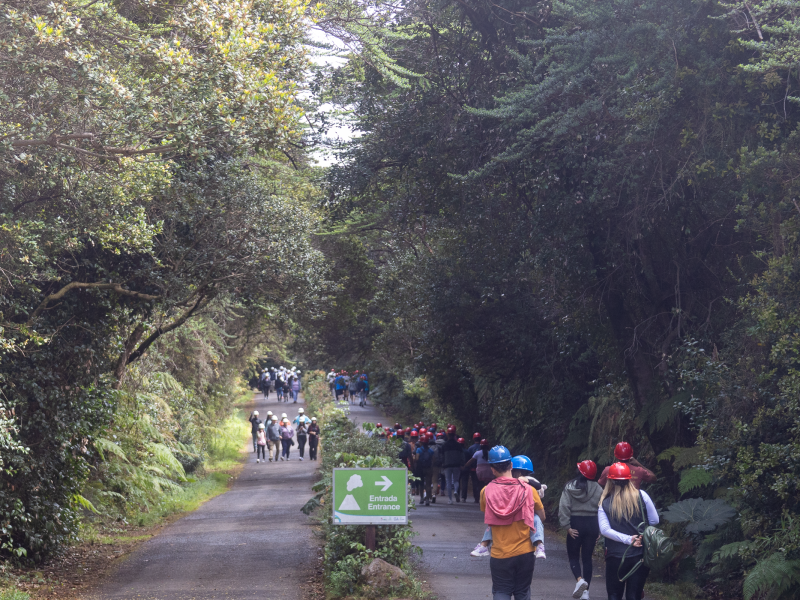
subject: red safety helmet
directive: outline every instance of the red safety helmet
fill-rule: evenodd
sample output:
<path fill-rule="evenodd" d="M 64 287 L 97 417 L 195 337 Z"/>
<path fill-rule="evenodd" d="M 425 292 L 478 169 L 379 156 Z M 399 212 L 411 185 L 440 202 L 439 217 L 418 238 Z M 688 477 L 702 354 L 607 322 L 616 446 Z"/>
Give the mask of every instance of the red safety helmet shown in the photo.
<path fill-rule="evenodd" d="M 388 433 L 392 431 L 391 428 L 387 427 L 383 429 Z"/>
<path fill-rule="evenodd" d="M 463 437 L 459 437 L 457 440 L 458 443 L 464 445 L 465 443 L 465 439 Z"/>
<path fill-rule="evenodd" d="M 416 429 L 412 429 L 410 433 L 410 437 L 418 437 L 418 432 Z"/>
<path fill-rule="evenodd" d="M 436 434 L 436 438 L 439 439 L 444 438 L 444 433 L 442 432 L 437 432 Z"/>
<path fill-rule="evenodd" d="M 435 423 L 431 423 L 430 427 L 433 428 L 437 428 L 437 424 L 434 422 Z"/>
<path fill-rule="evenodd" d="M 404 433 L 411 433 L 412 429 L 411 427 L 407 427 L 404 429 Z"/>
<path fill-rule="evenodd" d="M 446 430 L 448 434 L 452 433 L 456 433 L 456 429 L 453 425 L 449 425 Z"/>
<path fill-rule="evenodd" d="M 617 462 L 609 467 L 608 479 L 615 480 L 631 480 L 631 471 L 629 466 L 625 463 Z"/>
<path fill-rule="evenodd" d="M 424 422 L 421 420 L 420 422 L 419 420 L 418 427 L 422 427 L 424 426 Z"/>
<path fill-rule="evenodd" d="M 589 460 L 585 460 L 576 464 L 581 474 L 585 477 L 590 480 L 594 480 L 597 474 L 597 466 L 593 461 Z"/>
<path fill-rule="evenodd" d="M 427 434 L 427 429 L 425 427 L 421 427 L 419 430 L 420 435 Z"/>
<path fill-rule="evenodd" d="M 632 446 L 628 443 L 623 441 L 617 444 L 614 451 L 614 455 L 616 459 L 622 461 L 631 459 L 633 456 L 633 450 Z"/>
<path fill-rule="evenodd" d="M 395 426 L 394 424 L 395 429 L 400 430 L 398 429 L 402 429 L 402 427 L 399 423 L 395 423 Z"/>
<path fill-rule="evenodd" d="M 482 446 L 488 446 L 489 444 L 487 440 L 488 439 L 481 439 L 480 444 Z"/>
<path fill-rule="evenodd" d="M 452 423 L 448 423 L 447 426 L 448 429 L 450 427 L 453 426 Z"/>
<path fill-rule="evenodd" d="M 376 427 L 381 428 L 383 427 L 382 424 L 383 423 L 378 422 L 376 425 Z"/>
<path fill-rule="evenodd" d="M 479 440 L 481 439 L 481 435 L 479 432 L 477 432 L 472 435 L 473 440 Z"/>

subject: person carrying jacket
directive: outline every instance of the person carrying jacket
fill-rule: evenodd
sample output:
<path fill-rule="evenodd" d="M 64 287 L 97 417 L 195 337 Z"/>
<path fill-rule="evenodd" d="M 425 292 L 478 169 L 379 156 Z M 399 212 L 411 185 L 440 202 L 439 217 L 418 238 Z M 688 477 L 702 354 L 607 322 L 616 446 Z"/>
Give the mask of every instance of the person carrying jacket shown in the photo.
<path fill-rule="evenodd" d="M 657 481 L 656 475 L 651 471 L 646 468 L 633 457 L 633 447 L 628 443 L 623 441 L 617 444 L 614 451 L 616 461 L 627 464 L 630 468 L 631 472 L 631 483 L 637 489 L 641 489 L 642 483 L 653 483 Z M 606 486 L 610 467 L 606 467 L 603 471 L 597 483 L 602 487 Z"/>
<path fill-rule="evenodd" d="M 610 466 L 607 483 L 601 496 L 598 513 L 599 531 L 606 539 L 606 587 L 608 600 L 641 600 L 644 587 L 650 569 L 639 563 L 643 556 L 642 537 L 639 526 L 646 520 L 642 513 L 641 504 L 645 507 L 647 524 L 654 525 L 659 524 L 659 515 L 652 501 L 645 491 L 637 490 L 632 481 L 631 469 L 627 464 L 619 462 Z M 619 579 L 630 574 L 624 582 Z"/>
<path fill-rule="evenodd" d="M 576 476 L 566 484 L 559 503 L 559 522 L 562 528 L 567 528 L 568 534 L 566 541 L 567 552 L 571 570 L 576 579 L 576 584 L 572 593 L 574 599 L 589 600 L 589 589 L 592 577 L 592 554 L 598 537 L 600 533 L 597 515 L 603 490 L 594 480 L 597 474 L 596 464 L 588 459 L 577 464 Z M 581 562 L 584 569 L 581 573 Z"/>
<path fill-rule="evenodd" d="M 484 514 L 485 524 L 491 527 L 492 541 L 490 556 L 493 600 L 510 600 L 513 596 L 515 600 L 530 600 L 530 589 L 536 560 L 531 535 L 535 528 L 535 510 L 544 511 L 536 491 L 530 486 L 512 477 L 512 456 L 504 446 L 495 446 L 489 452 L 488 460 L 495 478 L 480 492 L 480 507 Z"/>
<path fill-rule="evenodd" d="M 445 487 L 449 499 L 448 504 L 453 504 L 453 500 L 454 494 L 456 502 L 460 501 L 458 488 L 461 471 L 461 467 L 465 464 L 466 460 L 463 447 L 456 439 L 456 431 L 454 427 L 449 427 L 447 431 L 447 439 L 440 449 L 442 456 L 442 467 L 445 477 Z"/>

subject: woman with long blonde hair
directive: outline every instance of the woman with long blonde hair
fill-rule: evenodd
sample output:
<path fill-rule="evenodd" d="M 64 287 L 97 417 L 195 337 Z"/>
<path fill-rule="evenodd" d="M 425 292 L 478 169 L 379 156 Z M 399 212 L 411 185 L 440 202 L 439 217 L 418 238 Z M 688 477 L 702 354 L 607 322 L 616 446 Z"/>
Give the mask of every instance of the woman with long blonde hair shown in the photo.
<path fill-rule="evenodd" d="M 644 586 L 650 570 L 640 563 L 643 555 L 642 540 L 643 524 L 656 525 L 660 520 L 655 506 L 647 493 L 639 490 L 631 483 L 631 471 L 626 463 L 615 463 L 609 469 L 608 480 L 601 496 L 598 517 L 600 532 L 606 539 L 606 584 L 608 600 L 641 600 Z M 642 514 L 642 504 L 647 515 Z"/>

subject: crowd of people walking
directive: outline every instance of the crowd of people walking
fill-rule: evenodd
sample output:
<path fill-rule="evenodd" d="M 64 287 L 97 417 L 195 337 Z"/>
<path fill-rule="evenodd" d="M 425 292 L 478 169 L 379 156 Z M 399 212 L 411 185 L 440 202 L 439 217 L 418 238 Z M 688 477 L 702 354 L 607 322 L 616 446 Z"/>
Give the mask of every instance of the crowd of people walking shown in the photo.
<path fill-rule="evenodd" d="M 466 503 L 470 493 L 484 514 L 485 532 L 471 553 L 475 557 L 490 557 L 493 600 L 529 600 L 536 559 L 546 559 L 544 532 L 545 511 L 542 500 L 548 487 L 534 477 L 534 466 L 529 456 L 513 456 L 504 446 L 493 446 L 477 431 L 467 441 L 451 423 L 440 429 L 439 424 L 420 421 L 404 428 L 399 422 L 388 428 L 380 422 L 363 427 L 367 436 L 398 441 L 398 459 L 410 470 L 412 494 L 419 497 L 419 506 L 432 506 L 446 498 L 447 504 Z M 630 443 L 620 442 L 615 449 L 615 462 L 598 474 L 597 464 L 590 460 L 581 461 L 560 495 L 558 522 L 566 531 L 566 551 L 575 583 L 570 595 L 577 600 L 589 600 L 593 574 L 593 555 L 599 538 L 604 541 L 606 595 L 609 600 L 642 600 L 649 570 L 643 561 L 644 528 L 659 524 L 659 516 L 651 497 L 640 487 L 656 481 L 656 475 L 636 460 Z M 301 461 L 308 444 L 310 460 L 316 460 L 321 431 L 315 417 L 306 416 L 302 407 L 294 419 L 268 411 L 263 422 L 256 410 L 250 416 L 256 461 L 273 462 L 290 460 L 291 450 L 297 444 Z M 369 386 L 367 373 L 330 370 L 326 377 L 333 398 L 343 403 L 367 405 Z M 279 368 L 264 370 L 258 384 L 266 399 L 274 388 L 278 401 L 288 401 L 280 390 L 288 389 L 295 402 L 300 388 L 300 370 Z"/>
<path fill-rule="evenodd" d="M 485 534 L 471 554 L 478 557 L 490 557 L 494 600 L 529 600 L 535 559 L 546 559 L 543 523 L 546 517 L 542 499 L 548 487 L 535 478 L 532 460 L 524 455 L 513 456 L 504 446 L 492 446 L 479 432 L 473 433 L 469 447 L 464 437 L 458 437 L 455 425 L 449 424 L 441 431 L 437 423 L 426 424 L 421 421 L 407 428 L 398 423 L 388 428 L 379 422 L 367 428 L 367 435 L 400 442 L 398 457 L 414 476 L 411 485 L 412 494 L 419 496 L 419 506 L 429 506 L 446 497 L 449 504 L 467 501 L 469 491 L 484 513 Z M 606 594 L 609 600 L 641 600 L 649 570 L 642 562 L 644 527 L 659 524 L 659 516 L 651 497 L 641 489 L 642 484 L 656 481 L 656 476 L 635 459 L 630 443 L 620 442 L 615 449 L 615 463 L 606 468 L 599 477 L 596 464 L 588 459 L 577 464 L 574 476 L 563 489 L 559 504 L 559 524 L 567 531 L 566 548 L 571 571 L 575 579 L 572 598 L 589 600 L 593 571 L 592 557 L 599 538 L 604 540 Z"/>
<path fill-rule="evenodd" d="M 258 388 L 263 394 L 265 399 L 267 399 L 271 391 L 275 391 L 278 402 L 288 402 L 290 398 L 296 404 L 301 390 L 301 371 L 292 366 L 291 370 L 282 366 L 278 367 L 264 368 L 259 376 Z"/>

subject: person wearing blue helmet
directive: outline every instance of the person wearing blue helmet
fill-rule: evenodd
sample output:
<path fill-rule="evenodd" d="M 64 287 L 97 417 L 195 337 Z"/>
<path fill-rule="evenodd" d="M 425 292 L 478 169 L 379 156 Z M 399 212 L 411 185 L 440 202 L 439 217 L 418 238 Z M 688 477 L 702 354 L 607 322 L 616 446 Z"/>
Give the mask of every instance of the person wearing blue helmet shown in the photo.
<path fill-rule="evenodd" d="M 480 506 L 484 514 L 485 524 L 491 527 L 493 541 L 490 553 L 490 565 L 493 600 L 530 600 L 530 590 L 535 564 L 535 555 L 530 533 L 535 530 L 535 512 L 539 510 L 544 517 L 544 509 L 536 491 L 530 486 L 513 477 L 511 453 L 504 446 L 495 446 L 489 452 L 488 460 L 495 478 L 485 486 L 480 495 Z"/>
<path fill-rule="evenodd" d="M 512 458 L 512 476 L 522 482 L 532 486 L 538 495 L 541 487 L 547 488 L 539 483 L 536 479 L 532 477 L 534 471 L 532 462 L 530 458 L 524 455 L 519 455 Z M 543 507 L 541 513 L 537 508 L 534 519 L 535 530 L 531 531 L 531 541 L 535 549 L 535 557 L 538 558 L 546 559 L 544 543 L 544 530 L 542 521 L 546 518 Z M 480 557 L 489 555 L 489 547 L 492 542 L 492 537 L 491 528 L 487 527 L 480 543 L 471 553 L 471 555 Z M 541 494 L 539 498 L 541 504 Z"/>

